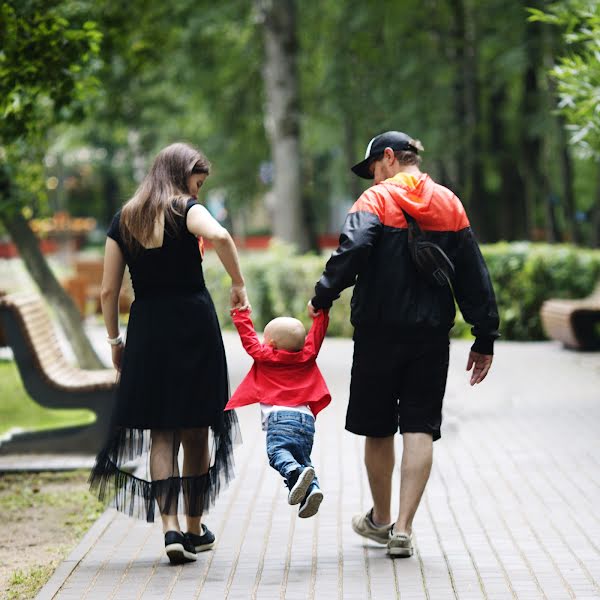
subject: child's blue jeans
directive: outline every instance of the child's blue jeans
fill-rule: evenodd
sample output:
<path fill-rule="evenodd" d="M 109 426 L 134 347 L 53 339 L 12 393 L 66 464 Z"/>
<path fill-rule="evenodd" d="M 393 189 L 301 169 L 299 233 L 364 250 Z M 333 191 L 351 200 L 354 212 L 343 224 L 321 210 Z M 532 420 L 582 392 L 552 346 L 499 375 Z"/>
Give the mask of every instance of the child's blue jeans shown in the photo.
<path fill-rule="evenodd" d="M 297 411 L 282 411 L 274 411 L 268 416 L 266 440 L 267 452 L 270 466 L 276 470 L 285 478 L 293 471 L 298 468 L 312 466 L 310 455 L 312 448 L 315 430 L 314 423 L 314 417 Z M 316 476 L 313 481 L 317 483 Z"/>

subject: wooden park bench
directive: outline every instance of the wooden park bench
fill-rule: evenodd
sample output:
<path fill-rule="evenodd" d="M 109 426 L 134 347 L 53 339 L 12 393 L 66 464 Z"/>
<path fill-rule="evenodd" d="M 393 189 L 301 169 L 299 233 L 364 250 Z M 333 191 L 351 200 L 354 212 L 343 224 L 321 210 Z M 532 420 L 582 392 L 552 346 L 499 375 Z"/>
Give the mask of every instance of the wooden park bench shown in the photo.
<path fill-rule="evenodd" d="M 25 388 L 34 401 L 47 408 L 76 409 L 89 409 L 97 415 L 95 422 L 87 425 L 16 434 L 6 441 L 0 443 L 0 454 L 31 453 L 71 453 L 84 454 L 95 453 L 99 450 L 107 435 L 113 403 L 113 393 L 116 383 L 116 373 L 115 369 L 86 370 L 73 366 L 68 362 L 61 349 L 51 320 L 41 298 L 34 294 L 8 294 L 0 297 L 0 323 L 6 345 L 11 347 Z"/>
<path fill-rule="evenodd" d="M 103 260 L 99 258 L 82 258 L 75 261 L 73 276 L 63 280 L 63 286 L 75 303 L 81 314 L 85 317 L 88 300 L 92 305 L 94 314 L 101 313 L 101 305 L 100 298 L 103 273 Z M 119 313 L 128 313 L 134 296 L 129 276 L 126 272 L 119 297 Z"/>
<path fill-rule="evenodd" d="M 600 349 L 600 284 L 599 282 L 591 296 L 581 299 L 549 299 L 542 305 L 540 314 L 544 331 L 549 338 L 561 341 L 567 347 L 582 350 L 595 350 Z"/>

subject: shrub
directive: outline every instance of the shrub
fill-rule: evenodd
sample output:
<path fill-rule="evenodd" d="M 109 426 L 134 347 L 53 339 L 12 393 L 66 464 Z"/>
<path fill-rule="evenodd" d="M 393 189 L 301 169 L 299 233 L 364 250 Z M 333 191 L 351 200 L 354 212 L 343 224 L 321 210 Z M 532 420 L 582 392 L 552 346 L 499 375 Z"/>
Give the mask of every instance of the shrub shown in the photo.
<path fill-rule="evenodd" d="M 495 289 L 501 320 L 501 332 L 504 339 L 519 340 L 539 340 L 544 339 L 539 313 L 542 303 L 548 298 L 581 298 L 591 293 L 600 276 L 600 251 L 581 249 L 573 246 L 524 243 L 502 243 L 482 247 L 482 252 L 486 260 Z"/>
<path fill-rule="evenodd" d="M 582 297 L 590 293 L 600 276 L 600 251 L 582 249 L 566 245 L 553 245 L 518 242 L 482 246 L 482 252 L 486 260 L 495 289 L 500 314 L 502 338 L 506 340 L 537 340 L 544 339 L 539 316 L 539 310 L 544 300 L 555 297 L 568 298 Z M 307 327 L 311 324 L 306 312 L 306 303 L 312 297 L 315 283 L 321 275 L 327 256 L 295 255 L 290 247 L 276 242 L 265 252 L 243 254 L 241 258 L 249 295 L 253 308 L 253 319 L 258 330 L 276 316 L 287 315 L 299 318 Z M 222 327 L 231 327 L 228 305 L 229 278 L 213 253 L 206 256 L 204 268 L 207 285 L 215 302 Z M 351 336 L 353 331 L 349 319 L 352 290 L 348 288 L 335 303 L 330 315 L 329 336 Z M 458 312 L 452 333 L 454 337 L 470 337 L 470 327 Z"/>

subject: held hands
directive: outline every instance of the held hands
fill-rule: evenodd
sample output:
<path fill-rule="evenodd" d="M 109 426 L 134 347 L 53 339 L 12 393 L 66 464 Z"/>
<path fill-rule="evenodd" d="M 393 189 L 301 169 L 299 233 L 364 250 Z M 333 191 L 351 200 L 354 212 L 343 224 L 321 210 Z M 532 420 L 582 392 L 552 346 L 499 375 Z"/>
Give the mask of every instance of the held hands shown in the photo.
<path fill-rule="evenodd" d="M 473 370 L 470 381 L 470 385 L 472 386 L 481 382 L 485 379 L 492 364 L 493 359 L 493 355 L 482 354 L 472 351 L 470 352 L 466 369 L 468 371 Z"/>
<path fill-rule="evenodd" d="M 307 310 L 308 314 L 311 318 L 315 319 L 320 312 L 321 311 L 314 308 L 311 301 L 309 300 L 307 304 Z"/>
<path fill-rule="evenodd" d="M 230 293 L 230 301 L 231 309 L 235 309 L 244 311 L 251 308 L 248 298 L 246 289 L 244 284 L 235 284 L 231 286 Z"/>

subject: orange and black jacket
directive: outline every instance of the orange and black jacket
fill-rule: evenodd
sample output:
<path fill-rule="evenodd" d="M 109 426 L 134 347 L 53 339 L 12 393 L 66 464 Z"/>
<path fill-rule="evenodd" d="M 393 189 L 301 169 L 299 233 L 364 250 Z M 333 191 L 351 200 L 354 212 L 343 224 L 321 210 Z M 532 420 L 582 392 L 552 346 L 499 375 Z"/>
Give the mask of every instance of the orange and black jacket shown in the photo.
<path fill-rule="evenodd" d="M 339 246 L 327 263 L 321 279 L 317 282 L 312 303 L 315 308 L 329 308 L 344 288 L 355 285 L 351 306 L 351 321 L 355 329 L 355 336 L 365 333 L 393 335 L 407 339 L 446 336 L 454 323 L 455 305 L 450 287 L 433 287 L 420 277 L 412 264 L 408 249 L 407 223 L 401 208 L 415 218 L 430 240 L 440 245 L 455 265 L 454 294 L 465 320 L 473 326 L 472 332 L 476 339 L 472 349 L 483 354 L 492 354 L 494 340 L 498 337 L 499 317 L 493 289 L 489 274 L 461 202 L 450 190 L 436 183 L 426 174 L 416 176 L 400 173 L 394 177 L 374 186 L 364 192 L 349 212 L 340 235 Z"/>

